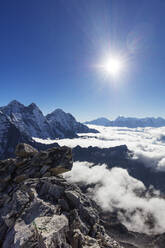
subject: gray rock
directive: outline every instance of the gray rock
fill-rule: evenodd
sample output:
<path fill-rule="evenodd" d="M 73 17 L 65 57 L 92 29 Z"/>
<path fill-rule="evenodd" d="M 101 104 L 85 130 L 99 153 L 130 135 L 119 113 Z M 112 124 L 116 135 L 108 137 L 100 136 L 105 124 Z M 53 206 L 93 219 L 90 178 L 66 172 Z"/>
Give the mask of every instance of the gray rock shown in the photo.
<path fill-rule="evenodd" d="M 33 247 L 54 248 L 68 248 L 75 247 L 73 248 L 96 247 L 117 247 L 117 246 L 104 245 L 100 246 L 100 239 L 104 240 L 104 237 L 106 233 L 103 227 L 96 230 L 93 236 L 90 234 L 93 228 L 93 223 L 96 222 L 100 226 L 97 210 L 92 209 L 93 204 L 91 200 L 81 192 L 79 188 L 75 185 L 70 184 L 60 177 L 55 177 L 45 178 L 36 179 L 27 179 L 19 184 L 19 188 L 17 185 L 13 185 L 13 190 L 11 195 L 11 199 L 7 205 L 3 205 L 0 209 L 0 215 L 1 231 L 0 242 L 3 248 L 35 248 Z M 96 221 L 92 221 L 94 217 Z M 118 248 L 121 248 L 120 244 Z"/>
<path fill-rule="evenodd" d="M 78 192 L 70 191 L 65 191 L 66 199 L 67 197 L 69 204 L 72 206 L 70 207 L 74 207 L 78 208 L 80 203 L 80 196 L 76 193 Z"/>
<path fill-rule="evenodd" d="M 59 198 L 58 203 L 63 211 L 69 211 L 70 209 L 68 204 L 66 200 L 62 199 L 60 199 Z"/>
<path fill-rule="evenodd" d="M 35 239 L 33 243 L 33 240 L 34 234 L 26 224 L 22 221 L 17 221 L 13 227 L 7 234 L 4 242 L 2 248 L 23 248 L 27 247 L 29 248 L 34 246 L 25 246 L 29 243 L 30 239 L 31 240 L 33 245 L 36 243 Z"/>
<path fill-rule="evenodd" d="M 17 145 L 16 148 L 15 153 L 18 157 L 25 158 L 26 158 L 35 154 L 38 152 L 36 149 L 29 145 L 24 143 L 21 143 Z"/>
<path fill-rule="evenodd" d="M 150 248 L 162 248 L 164 244 L 164 235 L 156 236 L 151 236 L 130 232 L 119 223 L 114 226 L 110 213 L 103 213 L 94 201 L 93 201 L 85 194 L 81 190 L 78 186 L 70 183 L 60 176 L 52 176 L 51 169 L 60 168 L 71 169 L 72 161 L 71 150 L 66 147 L 61 148 L 51 149 L 43 153 L 36 153 L 33 157 L 29 157 L 20 159 L 20 164 L 16 167 L 17 159 L 11 161 L 7 160 L 0 163 L 1 184 L 5 185 L 0 193 L 0 247 L 5 248 L 36 248 L 38 247 L 45 248 L 123 248 L 136 247 L 136 243 L 138 248 L 147 247 L 146 245 L 150 244 Z M 41 170 L 45 171 L 45 165 L 49 177 L 42 177 Z"/>
<path fill-rule="evenodd" d="M 69 230 L 69 226 L 68 219 L 63 215 L 57 216 L 59 215 L 55 215 L 52 217 L 43 216 L 45 217 L 39 217 L 34 220 L 38 234 L 40 234 L 42 238 L 44 245 L 45 243 L 45 248 L 54 248 L 55 246 L 61 248 L 68 248 L 72 247 L 67 243 L 66 236 L 67 238 L 67 233 Z"/>

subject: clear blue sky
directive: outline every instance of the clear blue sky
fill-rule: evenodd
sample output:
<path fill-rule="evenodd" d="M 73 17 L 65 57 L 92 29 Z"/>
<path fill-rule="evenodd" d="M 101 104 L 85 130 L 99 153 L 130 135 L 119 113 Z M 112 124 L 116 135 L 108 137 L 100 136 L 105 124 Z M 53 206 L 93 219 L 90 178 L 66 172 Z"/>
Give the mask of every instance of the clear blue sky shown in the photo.
<path fill-rule="evenodd" d="M 14 98 L 25 104 L 36 103 L 46 114 L 56 108 L 60 108 L 75 115 L 78 120 L 83 121 L 102 116 L 112 119 L 119 115 L 130 116 L 160 116 L 165 117 L 165 16 L 165 0 L 68 0 L 0 0 L 0 106 L 5 105 Z M 125 70 L 116 83 L 110 77 L 105 77 L 95 65 L 99 63 L 103 57 L 112 52 L 124 54 L 126 59 Z"/>

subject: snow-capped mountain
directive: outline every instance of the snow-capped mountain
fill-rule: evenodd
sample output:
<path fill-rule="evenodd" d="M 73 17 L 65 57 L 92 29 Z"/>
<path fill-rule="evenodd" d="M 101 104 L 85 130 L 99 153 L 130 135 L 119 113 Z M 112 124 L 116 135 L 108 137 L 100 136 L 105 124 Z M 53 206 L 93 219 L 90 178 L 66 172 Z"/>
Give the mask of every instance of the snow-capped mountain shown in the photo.
<path fill-rule="evenodd" d="M 81 124 L 81 123 L 76 121 L 76 120 L 70 113 L 66 113 L 61 109 L 56 109 L 56 110 L 46 116 L 47 119 L 53 131 L 56 130 L 61 137 L 67 137 L 65 136 L 71 137 L 75 136 L 76 133 L 85 133 L 92 132 L 97 133 L 97 131 L 93 129 L 89 129 L 86 125 Z"/>
<path fill-rule="evenodd" d="M 62 110 L 58 109 L 54 111 L 50 114 L 45 117 L 41 111 L 35 103 L 26 106 L 15 100 L 11 102 L 6 106 L 0 107 L 0 158 L 2 158 L 5 153 L 5 157 L 9 154 L 10 157 L 13 154 L 15 147 L 18 142 L 24 142 L 29 143 L 33 142 L 32 137 L 40 138 L 44 139 L 48 138 L 52 139 L 61 138 L 71 138 L 76 137 L 78 132 L 99 132 L 93 129 L 90 129 L 86 126 L 76 121 L 76 119 L 70 114 L 66 113 Z"/>
<path fill-rule="evenodd" d="M 0 109 L 9 119 L 20 131 L 25 133 L 31 137 L 49 138 L 53 137 L 53 133 L 52 132 L 49 124 L 47 120 L 44 116 L 40 109 L 38 108 L 36 104 L 33 103 L 28 106 L 24 106 L 24 105 L 15 100 L 11 102 L 6 106 L 0 108 Z"/>
<path fill-rule="evenodd" d="M 25 106 L 17 101 L 15 99 L 6 106 L 0 108 L 0 111 L 7 116 L 8 119 L 22 132 L 26 134 L 31 137 L 43 138 L 47 138 L 54 139 L 54 138 L 75 137 L 78 132 L 98 132 L 95 130 L 91 130 L 86 126 L 76 121 L 76 120 L 71 114 L 67 113 L 60 109 L 54 111 L 46 116 L 44 116 L 40 109 L 35 103 Z"/>
<path fill-rule="evenodd" d="M 105 118 L 99 118 L 95 120 L 91 121 L 85 122 L 85 124 L 89 124 L 105 126 L 109 126 L 124 127 L 132 128 L 143 127 L 160 127 L 165 126 L 165 119 L 159 117 L 159 118 L 150 117 L 144 118 L 139 118 L 127 117 L 119 116 L 113 121 L 111 121 Z"/>

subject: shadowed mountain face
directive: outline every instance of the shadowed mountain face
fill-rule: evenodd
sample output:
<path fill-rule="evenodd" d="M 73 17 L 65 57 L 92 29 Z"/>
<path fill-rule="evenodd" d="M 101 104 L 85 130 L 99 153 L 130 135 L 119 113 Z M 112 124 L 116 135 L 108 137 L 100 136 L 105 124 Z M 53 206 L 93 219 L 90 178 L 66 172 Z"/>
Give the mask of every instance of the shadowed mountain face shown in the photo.
<path fill-rule="evenodd" d="M 68 114 L 61 110 L 57 110 L 46 116 L 44 116 L 40 109 L 39 109 L 35 103 L 30 104 L 29 106 L 25 106 L 17 101 L 15 100 L 11 102 L 6 106 L 0 108 L 0 158 L 5 158 L 9 156 L 12 156 L 16 145 L 20 142 L 25 142 L 31 144 L 31 143 L 35 146 L 36 142 L 32 141 L 32 137 L 42 138 L 46 139 L 47 138 L 53 139 L 58 138 L 70 138 L 77 137 L 77 132 L 99 132 L 93 129 L 90 129 L 86 126 L 76 121 L 76 119 L 70 114 Z M 43 147 L 45 145 L 39 145 Z"/>
<path fill-rule="evenodd" d="M 10 120 L 7 116 L 0 111 L 0 157 L 1 159 L 13 156 L 15 149 L 16 145 L 21 142 L 25 142 L 30 143 L 31 141 L 29 137 L 24 133 L 19 130 Z"/>

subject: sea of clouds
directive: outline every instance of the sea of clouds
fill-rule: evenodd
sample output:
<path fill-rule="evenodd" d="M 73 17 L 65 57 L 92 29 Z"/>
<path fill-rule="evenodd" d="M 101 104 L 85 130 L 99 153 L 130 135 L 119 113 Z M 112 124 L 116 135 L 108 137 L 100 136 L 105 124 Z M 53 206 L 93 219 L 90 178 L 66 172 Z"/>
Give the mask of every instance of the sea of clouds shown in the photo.
<path fill-rule="evenodd" d="M 108 210 L 112 212 L 117 209 L 119 219 L 129 230 L 151 234 L 161 233 L 165 232 L 165 200 L 160 197 L 159 191 L 153 189 L 147 190 L 142 182 L 132 177 L 128 174 L 127 170 L 120 168 L 115 167 L 111 169 L 107 169 L 106 164 L 100 165 L 93 165 L 87 162 L 75 162 L 71 171 L 63 174 L 64 177 L 69 181 L 75 183 L 82 183 L 89 186 L 88 190 L 91 196 L 100 206 L 104 210 Z M 95 186 L 90 188 L 90 184 L 94 184 Z M 148 223 L 152 222 L 153 226 Z M 152 190 L 152 194 L 150 193 Z"/>
<path fill-rule="evenodd" d="M 82 147 L 96 146 L 100 148 L 107 148 L 116 146 L 126 144 L 129 149 L 134 152 L 134 158 L 138 158 L 144 162 L 146 166 L 154 168 L 159 171 L 165 171 L 165 127 L 155 128 L 150 127 L 142 128 L 131 128 L 111 127 L 107 127 L 91 125 L 87 125 L 91 128 L 97 129 L 100 133 L 94 134 L 96 133 L 89 133 L 79 134 L 79 138 L 70 139 L 48 140 L 44 140 L 35 138 L 36 141 L 43 143 L 50 144 L 56 142 L 61 146 L 65 145 L 72 148 L 78 145 Z"/>
<path fill-rule="evenodd" d="M 94 188 L 89 188 L 90 196 L 105 210 L 113 211 L 118 208 L 118 216 L 121 222 L 126 225 L 129 230 L 148 233 L 161 233 L 165 232 L 165 200 L 160 197 L 160 193 L 152 188 L 154 194 L 150 194 L 150 189 L 146 189 L 142 182 L 130 176 L 126 169 L 118 168 L 107 169 L 106 165 L 93 165 L 87 162 L 77 162 L 74 163 L 72 170 L 64 175 L 65 178 L 70 181 L 76 183 L 83 183 L 90 186 L 91 183 L 95 184 Z M 78 145 L 82 147 L 96 146 L 100 148 L 107 148 L 126 144 L 129 149 L 134 152 L 134 158 L 137 158 L 143 161 L 147 167 L 151 167 L 155 169 L 155 171 L 165 171 L 165 127 L 155 128 L 150 127 L 142 128 L 105 127 L 101 126 L 87 125 L 91 128 L 97 129 L 100 133 L 89 133 L 79 134 L 79 138 L 70 139 L 48 140 L 34 139 L 38 142 L 50 144 L 56 142 L 61 146 L 65 145 L 73 148 Z M 154 223 L 154 226 L 149 224 Z"/>

